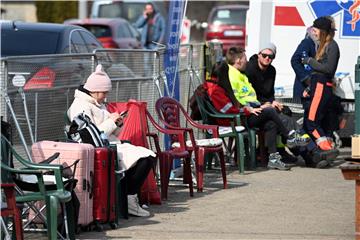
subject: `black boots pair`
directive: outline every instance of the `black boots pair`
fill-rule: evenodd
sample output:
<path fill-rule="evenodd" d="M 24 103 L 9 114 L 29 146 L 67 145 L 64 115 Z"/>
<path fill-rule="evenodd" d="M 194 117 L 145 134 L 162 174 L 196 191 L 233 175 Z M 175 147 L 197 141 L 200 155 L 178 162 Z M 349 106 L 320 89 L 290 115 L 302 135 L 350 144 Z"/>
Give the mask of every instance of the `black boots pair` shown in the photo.
<path fill-rule="evenodd" d="M 311 152 L 306 154 L 306 156 L 304 158 L 305 162 L 307 167 L 320 168 L 325 168 L 329 166 L 330 164 L 330 162 L 334 161 L 339 154 L 339 150 L 337 149 L 333 149 L 325 151 L 317 148 Z"/>

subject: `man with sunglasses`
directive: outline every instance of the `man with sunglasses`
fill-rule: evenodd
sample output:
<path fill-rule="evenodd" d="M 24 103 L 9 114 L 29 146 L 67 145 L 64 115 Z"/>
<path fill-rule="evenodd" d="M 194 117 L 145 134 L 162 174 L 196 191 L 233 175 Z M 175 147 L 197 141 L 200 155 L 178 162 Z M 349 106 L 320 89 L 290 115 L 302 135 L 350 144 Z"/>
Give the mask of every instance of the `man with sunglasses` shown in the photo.
<path fill-rule="evenodd" d="M 276 70 L 272 64 L 272 62 L 275 58 L 276 54 L 276 46 L 272 43 L 268 43 L 262 46 L 258 54 L 251 56 L 248 63 L 246 67 L 245 73 L 255 90 L 259 101 L 263 104 L 264 103 L 268 103 L 280 111 L 284 110 L 283 109 L 283 105 L 275 100 L 274 95 L 274 89 L 276 74 Z"/>
<path fill-rule="evenodd" d="M 291 110 L 286 106 L 275 100 L 275 94 L 274 90 L 276 74 L 276 70 L 272 63 L 275 58 L 276 54 L 276 46 L 272 43 L 265 43 L 260 49 L 259 53 L 251 56 L 248 63 L 247 62 L 245 73 L 256 92 L 257 97 L 261 104 L 265 104 L 270 106 L 276 109 L 280 113 L 285 113 L 279 115 L 279 116 L 285 124 L 288 127 L 292 129 L 299 129 L 299 127 L 291 117 Z M 278 145 L 278 150 L 280 154 L 283 158 L 283 161 L 287 163 L 296 163 L 298 159 L 287 152 L 284 147 L 280 142 Z M 293 154 L 298 152 L 294 149 L 292 149 Z"/>
<path fill-rule="evenodd" d="M 220 74 L 218 87 L 207 84 L 209 96 L 217 110 L 221 112 L 236 111 L 236 108 L 240 107 L 247 117 L 246 119 L 248 127 L 252 128 L 256 127 L 266 131 L 265 138 L 269 159 L 268 168 L 282 170 L 290 170 L 289 166 L 282 162 L 282 158 L 276 148 L 276 143 L 277 135 L 281 136 L 282 140 L 287 143 L 288 148 L 294 148 L 307 145 L 309 138 L 309 136 L 300 135 L 295 129 L 285 125 L 274 108 L 271 107 L 271 104 L 262 104 L 258 101 L 256 92 L 255 91 L 244 72 L 247 64 L 247 57 L 244 49 L 235 46 L 229 48 L 226 54 L 226 62 L 228 66 L 228 72 L 227 79 L 225 74 Z M 231 106 L 235 106 L 232 110 Z M 239 108 L 236 112 L 240 112 Z"/>

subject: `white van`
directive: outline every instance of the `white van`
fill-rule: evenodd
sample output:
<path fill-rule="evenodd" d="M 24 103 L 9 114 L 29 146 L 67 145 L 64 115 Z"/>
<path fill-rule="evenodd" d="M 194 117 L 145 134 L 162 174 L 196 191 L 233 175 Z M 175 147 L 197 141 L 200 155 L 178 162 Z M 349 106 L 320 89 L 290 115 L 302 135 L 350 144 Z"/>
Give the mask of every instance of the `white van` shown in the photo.
<path fill-rule="evenodd" d="M 282 96 L 292 97 L 292 93 L 295 74 L 290 64 L 290 60 L 297 46 L 305 36 L 307 27 L 312 25 L 313 21 L 319 16 L 330 15 L 334 17 L 338 31 L 336 32 L 335 37 L 340 49 L 341 55 L 337 69 L 338 77 L 344 77 L 341 86 L 344 92 L 341 98 L 354 101 L 355 79 L 354 67 L 360 54 L 360 22 L 353 26 L 357 27 L 352 30 L 351 25 L 345 19 L 350 18 L 349 7 L 356 1 L 352 0 L 303 0 L 299 1 L 279 0 L 272 0 L 270 1 L 250 1 L 247 17 L 246 31 L 247 37 L 247 45 L 246 49 L 249 56 L 258 52 L 260 46 L 267 42 L 273 42 L 277 47 L 277 54 L 273 64 L 276 68 L 277 72 L 276 87 L 282 91 Z"/>
<path fill-rule="evenodd" d="M 348 137 L 354 133 L 354 114 L 355 106 L 354 102 L 355 82 L 355 65 L 360 54 L 360 21 L 351 23 L 352 15 L 351 7 L 357 5 L 356 0 L 299 0 L 295 1 L 283 0 L 269 0 L 267 1 L 250 1 L 247 16 L 246 31 L 247 42 L 246 51 L 249 56 L 259 51 L 260 46 L 267 42 L 273 42 L 277 47 L 277 53 L 273 65 L 276 67 L 277 73 L 275 84 L 275 96 L 287 101 L 287 99 L 292 103 L 293 86 L 295 77 L 295 74 L 290 64 L 290 60 L 297 46 L 305 36 L 307 27 L 311 26 L 316 18 L 320 16 L 329 15 L 333 16 L 338 30 L 335 35 L 335 39 L 339 46 L 340 50 L 340 57 L 336 77 L 339 82 L 339 88 L 336 94 L 342 97 L 342 102 L 345 112 L 344 116 L 348 119 L 344 129 L 339 132 L 341 137 Z"/>

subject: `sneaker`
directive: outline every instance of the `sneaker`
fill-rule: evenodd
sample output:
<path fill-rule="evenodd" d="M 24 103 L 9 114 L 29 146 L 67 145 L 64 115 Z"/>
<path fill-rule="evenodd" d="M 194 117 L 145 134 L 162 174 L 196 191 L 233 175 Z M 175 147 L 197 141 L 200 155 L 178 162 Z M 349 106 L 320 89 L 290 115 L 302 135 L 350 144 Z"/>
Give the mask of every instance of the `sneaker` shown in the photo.
<path fill-rule="evenodd" d="M 290 170 L 290 167 L 285 164 L 285 163 L 281 161 L 281 156 L 277 151 L 276 153 L 272 153 L 270 154 L 268 163 L 267 167 L 270 169 L 286 170 Z"/>
<path fill-rule="evenodd" d="M 150 216 L 150 213 L 142 208 L 141 208 L 139 204 L 137 195 L 136 194 L 134 195 L 128 195 L 128 213 L 132 215 L 142 217 L 146 217 Z"/>
<path fill-rule="evenodd" d="M 309 135 L 307 134 L 301 134 L 294 130 L 293 130 L 289 132 L 287 142 L 287 146 L 290 148 L 299 147 L 303 147 L 307 145 L 310 141 L 311 140 Z"/>

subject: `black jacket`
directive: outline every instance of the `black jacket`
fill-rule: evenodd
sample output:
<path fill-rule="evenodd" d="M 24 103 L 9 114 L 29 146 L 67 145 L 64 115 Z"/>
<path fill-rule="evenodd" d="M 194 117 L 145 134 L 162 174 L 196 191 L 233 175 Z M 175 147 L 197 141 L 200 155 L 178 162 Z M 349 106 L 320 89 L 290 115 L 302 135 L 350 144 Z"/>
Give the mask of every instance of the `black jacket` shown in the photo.
<path fill-rule="evenodd" d="M 302 62 L 303 54 L 301 53 L 305 52 L 309 57 L 314 57 L 316 53 L 315 48 L 315 43 L 311 35 L 311 30 L 308 30 L 308 34 L 307 35 L 301 42 L 298 46 L 291 59 L 291 65 L 296 75 L 296 76 L 293 89 L 293 95 L 294 99 L 300 100 L 302 97 L 303 92 L 306 86 L 307 85 L 303 82 L 310 77 L 311 71 L 306 70 Z"/>
<path fill-rule="evenodd" d="M 264 71 L 261 70 L 258 65 L 258 56 L 259 55 L 255 54 L 254 55 L 250 57 L 249 61 L 246 68 L 245 73 L 255 90 L 257 95 L 257 99 L 262 103 L 269 102 L 273 102 L 275 98 L 274 95 L 274 87 L 276 75 L 276 69 L 271 65 Z"/>

